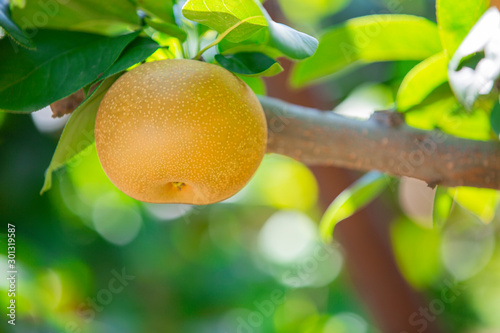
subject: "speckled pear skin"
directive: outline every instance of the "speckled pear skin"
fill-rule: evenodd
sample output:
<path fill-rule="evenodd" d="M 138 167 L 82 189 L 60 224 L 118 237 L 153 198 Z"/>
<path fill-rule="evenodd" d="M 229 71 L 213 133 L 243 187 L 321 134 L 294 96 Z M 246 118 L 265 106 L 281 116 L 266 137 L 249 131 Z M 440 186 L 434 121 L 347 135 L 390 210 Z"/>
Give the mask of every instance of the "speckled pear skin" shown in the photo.
<path fill-rule="evenodd" d="M 263 158 L 266 149 L 267 129 L 264 113 L 256 96 L 246 84 L 230 72 L 218 66 L 199 61 L 175 59 L 143 64 L 120 77 L 107 92 L 100 105 L 96 118 L 95 137 L 97 152 L 103 168 L 110 180 L 122 191 L 131 197 L 144 202 L 162 203 L 210 204 L 229 198 L 243 188 L 255 172 Z"/>

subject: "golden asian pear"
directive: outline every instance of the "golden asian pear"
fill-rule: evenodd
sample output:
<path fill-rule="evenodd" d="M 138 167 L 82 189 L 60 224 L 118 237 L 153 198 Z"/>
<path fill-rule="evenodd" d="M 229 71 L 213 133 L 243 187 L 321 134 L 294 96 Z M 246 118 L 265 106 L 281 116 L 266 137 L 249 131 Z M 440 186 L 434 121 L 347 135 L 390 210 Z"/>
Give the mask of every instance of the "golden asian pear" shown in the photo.
<path fill-rule="evenodd" d="M 177 59 L 159 61 L 143 64 L 122 75 L 111 87 L 100 104 L 95 123 L 95 143 L 100 162 L 109 179 L 122 191 L 131 197 L 144 202 L 162 203 L 210 204 L 229 198 L 242 189 L 256 171 L 265 154 L 267 138 L 267 128 L 264 112 L 255 94 L 242 80 L 222 67 L 200 61 Z"/>

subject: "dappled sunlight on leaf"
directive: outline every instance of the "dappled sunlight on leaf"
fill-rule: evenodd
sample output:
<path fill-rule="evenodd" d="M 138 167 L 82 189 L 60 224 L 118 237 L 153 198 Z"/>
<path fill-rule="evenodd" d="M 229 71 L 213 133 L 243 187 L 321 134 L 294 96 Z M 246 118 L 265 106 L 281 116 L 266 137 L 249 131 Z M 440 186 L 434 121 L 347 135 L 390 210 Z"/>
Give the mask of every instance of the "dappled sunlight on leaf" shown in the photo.
<path fill-rule="evenodd" d="M 481 219 L 485 223 L 489 223 L 493 218 L 498 205 L 500 202 L 500 192 L 490 189 L 486 189 L 467 187 L 457 187 L 449 190 L 455 201 L 469 211 Z"/>
<path fill-rule="evenodd" d="M 431 230 L 423 227 L 406 218 L 400 218 L 391 225 L 390 233 L 393 249 L 399 269 L 408 282 L 414 287 L 418 289 L 424 289 L 430 286 L 435 282 L 439 280 L 442 273 L 442 264 L 440 258 L 440 234 L 435 230 Z"/>

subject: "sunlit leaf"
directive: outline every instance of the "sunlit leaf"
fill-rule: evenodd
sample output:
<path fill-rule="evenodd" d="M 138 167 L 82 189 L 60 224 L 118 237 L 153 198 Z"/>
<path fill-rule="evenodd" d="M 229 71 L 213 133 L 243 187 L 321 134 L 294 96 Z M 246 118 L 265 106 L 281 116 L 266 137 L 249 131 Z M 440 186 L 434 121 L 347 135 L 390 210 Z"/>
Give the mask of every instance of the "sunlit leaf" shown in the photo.
<path fill-rule="evenodd" d="M 188 0 L 182 10 L 185 17 L 196 22 L 206 25 L 220 33 L 222 33 L 232 27 L 243 21 L 245 21 L 226 36 L 227 40 L 234 42 L 239 42 L 249 38 L 258 31 L 268 26 L 268 24 L 258 5 L 252 0 L 229 0 L 225 1 L 211 0 Z"/>
<path fill-rule="evenodd" d="M 5 31 L 15 42 L 24 47 L 29 48 L 36 48 L 29 36 L 16 25 L 12 20 L 10 12 L 9 3 L 7 0 L 0 0 L 0 25 Z"/>
<path fill-rule="evenodd" d="M 447 188 L 441 187 L 443 186 L 438 186 L 435 192 L 433 208 L 433 225 L 435 229 L 441 229 L 446 222 L 450 215 L 453 205 L 454 201 L 453 196 L 454 198 L 454 190 L 451 195 Z"/>
<path fill-rule="evenodd" d="M 447 56 L 451 57 L 455 52 L 462 41 L 476 22 L 487 9 L 489 6 L 489 0 L 459 1 L 451 0 L 436 0 L 436 10 L 439 32 L 443 47 Z"/>
<path fill-rule="evenodd" d="M 218 49 L 221 54 L 231 54 L 245 52 L 256 52 L 263 53 L 272 58 L 277 58 L 283 56 L 283 53 L 267 44 L 263 44 L 261 40 L 266 40 L 266 36 L 267 32 L 262 32 L 262 31 L 255 34 L 255 35 L 241 43 L 231 43 L 225 39 L 221 41 L 218 45 Z"/>
<path fill-rule="evenodd" d="M 251 0 L 190 0 L 183 6 L 183 14 L 189 19 L 208 26 L 221 34 L 225 32 L 229 29 L 232 29 L 225 38 L 228 42 L 235 43 L 245 42 L 255 36 L 254 44 L 265 44 L 280 51 L 283 54 L 293 59 L 303 59 L 312 55 L 315 51 L 318 44 L 317 40 L 313 37 L 280 23 L 274 22 L 262 5 L 258 2 Z M 247 51 L 256 51 L 252 49 Z"/>
<path fill-rule="evenodd" d="M 333 230 L 337 223 L 349 217 L 379 196 L 388 184 L 388 177 L 382 173 L 373 171 L 366 174 L 337 196 L 327 209 L 322 218 L 320 224 L 320 231 L 322 238 L 326 241 L 331 241 Z"/>
<path fill-rule="evenodd" d="M 176 25 L 172 23 L 170 23 L 159 21 L 154 20 L 147 18 L 146 17 L 145 21 L 148 25 L 157 30 L 170 36 L 177 38 L 182 42 L 184 42 L 185 41 L 187 37 L 187 33 Z"/>
<path fill-rule="evenodd" d="M 448 58 L 441 52 L 426 59 L 413 68 L 405 77 L 399 88 L 396 100 L 398 111 L 405 111 L 419 104 L 433 91 L 439 86 L 448 81 L 447 70 L 447 66 Z"/>
<path fill-rule="evenodd" d="M 454 189 L 449 189 L 450 195 L 454 195 L 455 201 L 463 207 L 481 219 L 485 223 L 489 223 L 493 218 L 499 202 L 500 202 L 500 194 L 498 191 L 491 189 L 467 187 L 458 187 Z"/>
<path fill-rule="evenodd" d="M 304 59 L 313 55 L 318 47 L 318 41 L 314 38 L 304 33 L 298 31 L 286 25 L 277 22 L 269 21 L 269 25 L 270 41 L 269 45 L 274 47 L 290 58 L 295 59 Z"/>
<path fill-rule="evenodd" d="M 12 6 L 12 16 L 15 22 L 23 29 L 55 29 L 74 30 L 102 34 L 115 35 L 139 29 L 140 25 L 135 6 L 131 1 L 115 0 L 73 0 L 69 1 L 27 1 L 24 7 Z"/>
<path fill-rule="evenodd" d="M 436 230 L 430 229 L 425 229 L 407 219 L 401 218 L 391 225 L 390 235 L 396 261 L 401 272 L 408 282 L 414 287 L 418 289 L 422 289 L 429 286 L 439 278 L 439 274 L 442 269 L 440 254 L 440 239 L 439 234 Z"/>
<path fill-rule="evenodd" d="M 490 116 L 490 120 L 492 129 L 499 138 L 500 138 L 500 102 L 497 102 L 491 112 Z"/>
<path fill-rule="evenodd" d="M 477 109 L 470 113 L 466 112 L 454 96 L 448 85 L 443 84 L 434 91 L 420 104 L 405 113 L 405 120 L 408 125 L 426 130 L 432 130 L 437 128 L 446 133 L 459 137 L 476 140 L 487 140 L 491 139 L 490 129 L 491 130 L 488 112 L 482 109 Z"/>
<path fill-rule="evenodd" d="M 42 194 L 50 189 L 52 185 L 52 180 L 53 172 L 62 167 L 87 148 L 94 142 L 94 131 L 95 121 L 99 105 L 105 94 L 111 85 L 119 78 L 121 74 L 117 74 L 103 81 L 95 91 L 76 109 L 72 113 L 63 131 L 45 176 L 45 181 L 41 193 Z"/>
<path fill-rule="evenodd" d="M 321 0 L 310 0 L 306 1 L 302 0 L 279 0 L 280 6 L 287 18 L 293 22 L 299 24 L 317 24 L 323 19 L 345 8 L 351 1 L 349 0 L 331 0 L 327 1 Z"/>
<path fill-rule="evenodd" d="M 253 52 L 246 52 L 244 53 L 236 53 L 238 54 L 224 56 L 219 54 L 215 55 L 215 60 L 223 67 L 235 73 L 250 76 L 273 76 L 284 70 L 276 60 L 261 53 Z"/>
<path fill-rule="evenodd" d="M 175 20 L 173 10 L 173 4 L 174 6 L 173 0 L 134 0 L 137 6 L 149 14 L 155 16 L 160 19 L 164 22 L 174 24 Z"/>
<path fill-rule="evenodd" d="M 31 112 L 42 108 L 73 93 L 92 82 L 115 62 L 129 43 L 137 37 L 138 32 L 116 37 L 112 37 L 76 32 L 49 30 L 39 30 L 34 39 L 37 49 L 33 51 L 22 48 L 15 50 L 7 39 L 0 40 L 0 90 L 0 108 L 13 111 Z"/>
<path fill-rule="evenodd" d="M 404 60 L 422 60 L 441 51 L 441 46 L 436 25 L 432 22 L 423 18 L 406 15 L 374 15 L 350 19 L 342 24 L 327 30 L 320 39 L 319 47 L 313 56 L 297 64 L 292 75 L 292 83 L 296 86 L 302 86 L 316 80 L 338 72 L 353 64 L 364 64 L 372 62 Z"/>

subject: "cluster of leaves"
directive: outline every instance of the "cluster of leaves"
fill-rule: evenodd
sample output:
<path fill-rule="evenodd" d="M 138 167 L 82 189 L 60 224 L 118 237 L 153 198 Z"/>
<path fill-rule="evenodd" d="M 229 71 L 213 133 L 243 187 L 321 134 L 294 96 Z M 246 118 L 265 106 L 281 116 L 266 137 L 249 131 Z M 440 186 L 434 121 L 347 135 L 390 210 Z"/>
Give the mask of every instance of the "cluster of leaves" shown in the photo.
<path fill-rule="evenodd" d="M 0 40 L 0 108 L 12 112 L 34 112 L 81 89 L 88 93 L 85 100 L 73 113 L 63 131 L 48 171 L 42 193 L 51 187 L 52 173 L 66 164 L 93 143 L 95 117 L 99 104 L 108 88 L 128 68 L 143 61 L 173 58 L 200 58 L 205 51 L 217 45 L 218 49 L 209 61 L 215 62 L 235 73 L 250 77 L 247 82 L 255 87 L 256 92 L 264 92 L 258 78 L 251 82 L 251 77 L 274 75 L 283 70 L 275 59 L 280 56 L 301 59 L 311 56 L 315 51 L 318 43 L 315 38 L 273 21 L 260 2 L 251 0 L 239 1 L 234 0 L 216 1 L 190 0 L 183 4 L 182 13 L 179 9 L 182 4 L 174 1 L 156 0 L 129 1 L 125 0 L 98 1 L 78 0 L 69 2 L 53 0 L 30 2 L 0 0 L 0 25 L 9 36 Z M 208 40 L 208 45 L 201 50 L 201 43 Z M 213 40 L 209 40 L 214 32 L 219 36 Z M 91 92 L 90 88 L 97 85 L 97 89 Z"/>
<path fill-rule="evenodd" d="M 404 113 L 409 124 L 425 129 L 439 129 L 454 135 L 477 140 L 498 140 L 500 133 L 500 106 L 498 92 L 499 72 L 490 71 L 489 81 L 485 80 L 479 64 L 483 61 L 489 68 L 500 68 L 500 58 L 498 54 L 498 36 L 500 32 L 500 14 L 495 7 L 488 10 L 489 0 L 466 2 L 438 0 L 436 4 L 437 24 L 421 17 L 406 15 L 374 15 L 351 19 L 326 31 L 321 37 L 318 49 L 314 56 L 296 65 L 292 77 L 292 82 L 295 86 L 300 87 L 344 73 L 356 67 L 373 62 L 415 60 L 421 61 L 406 74 L 397 91 L 395 109 Z M 336 198 L 323 217 L 321 224 L 321 235 L 328 241 L 336 224 L 354 213 L 380 195 L 391 182 L 391 178 L 378 172 L 371 172 L 364 176 Z M 436 227 L 442 226 L 449 216 L 453 202 L 457 202 L 486 223 L 492 220 L 500 199 L 499 192 L 492 190 L 461 187 L 455 189 L 437 188 L 435 195 L 433 220 Z M 469 75 L 466 79 L 458 73 L 463 67 L 467 67 Z"/>
<path fill-rule="evenodd" d="M 498 18 L 486 26 L 478 27 L 473 35 L 472 28 L 489 7 L 489 0 L 457 3 L 449 0 L 438 0 L 436 4 L 437 24 L 421 17 L 406 15 L 373 15 L 351 19 L 324 32 L 320 39 L 318 50 L 313 56 L 295 66 L 291 80 L 295 86 L 300 87 L 343 74 L 357 67 L 375 62 L 386 61 L 422 61 L 407 73 L 400 85 L 396 97 L 396 107 L 397 111 L 406 113 L 406 120 L 412 125 L 425 129 L 439 128 L 453 135 L 474 139 L 485 140 L 492 138 L 490 129 L 494 130 L 498 138 L 498 116 L 494 104 L 498 105 L 498 88 L 490 87 L 487 98 L 479 103 L 475 103 L 481 96 L 479 87 L 472 92 L 472 102 L 464 106 L 465 92 L 455 88 L 465 81 L 463 77 L 453 75 L 458 66 L 452 64 L 457 63 L 462 67 L 467 65 L 467 59 L 474 58 L 478 64 L 478 56 L 482 59 L 486 55 L 472 46 L 458 48 L 467 35 L 471 32 L 469 44 L 480 43 L 491 35 L 499 35 Z M 449 114 L 464 115 L 469 108 L 470 122 L 494 111 L 491 120 L 491 126 L 474 131 L 468 130 L 466 124 L 450 126 Z M 490 46 L 498 45 L 498 40 L 491 37 Z M 495 16 L 499 15 L 497 9 L 493 8 L 488 11 Z"/>

